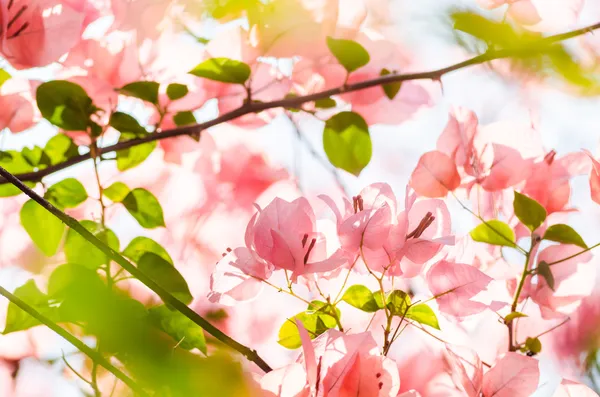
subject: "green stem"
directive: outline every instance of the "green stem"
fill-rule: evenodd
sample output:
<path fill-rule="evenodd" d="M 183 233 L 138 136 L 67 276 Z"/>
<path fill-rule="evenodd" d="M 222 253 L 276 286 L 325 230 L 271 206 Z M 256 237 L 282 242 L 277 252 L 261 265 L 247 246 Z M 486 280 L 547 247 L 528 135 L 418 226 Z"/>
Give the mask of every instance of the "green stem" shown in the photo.
<path fill-rule="evenodd" d="M 531 243 L 531 248 L 526 254 L 525 262 L 522 275 L 515 293 L 511 307 L 511 313 L 515 313 L 518 304 L 519 298 L 525 283 L 526 279 L 529 275 L 529 271 L 528 269 L 531 256 L 531 253 L 536 245 L 539 241 L 532 234 Z M 507 324 L 508 331 L 509 347 L 509 351 L 513 352 L 517 350 L 518 346 L 514 344 L 514 328 L 515 318 Z"/>
<path fill-rule="evenodd" d="M 335 305 L 332 304 L 330 299 L 328 296 L 326 299 L 328 305 L 331 310 L 331 315 L 335 320 L 339 331 L 344 332 L 344 330 L 342 326 L 341 321 L 337 313 L 337 311 Z"/>
<path fill-rule="evenodd" d="M 170 293 L 117 252 L 100 240 L 83 226 L 75 219 L 55 207 L 49 202 L 25 185 L 18 179 L 4 168 L 0 166 L 0 174 L 32 199 L 39 204 L 105 254 L 113 261 L 117 263 L 123 268 L 162 298 L 163 302 L 171 306 L 193 322 L 201 327 L 207 332 L 226 345 L 239 352 L 253 362 L 265 372 L 269 372 L 273 369 L 259 356 L 257 352 L 239 343 L 221 331 Z"/>
<path fill-rule="evenodd" d="M 22 310 L 46 326 L 66 340 L 83 353 L 110 372 L 117 378 L 122 381 L 135 392 L 143 396 L 149 396 L 146 392 L 124 373 L 109 362 L 102 356 L 53 321 L 37 311 L 28 304 L 4 288 L 0 286 L 0 294 Z"/>

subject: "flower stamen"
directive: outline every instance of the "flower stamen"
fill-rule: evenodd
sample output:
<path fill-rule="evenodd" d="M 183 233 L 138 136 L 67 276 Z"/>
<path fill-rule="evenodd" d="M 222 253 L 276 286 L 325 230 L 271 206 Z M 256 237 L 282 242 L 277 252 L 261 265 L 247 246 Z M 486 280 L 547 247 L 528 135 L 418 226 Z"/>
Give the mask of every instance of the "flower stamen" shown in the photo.
<path fill-rule="evenodd" d="M 431 212 L 428 212 L 420 222 L 418 226 L 409 234 L 406 237 L 407 240 L 411 238 L 419 238 L 425 231 L 433 222 L 435 218 Z"/>

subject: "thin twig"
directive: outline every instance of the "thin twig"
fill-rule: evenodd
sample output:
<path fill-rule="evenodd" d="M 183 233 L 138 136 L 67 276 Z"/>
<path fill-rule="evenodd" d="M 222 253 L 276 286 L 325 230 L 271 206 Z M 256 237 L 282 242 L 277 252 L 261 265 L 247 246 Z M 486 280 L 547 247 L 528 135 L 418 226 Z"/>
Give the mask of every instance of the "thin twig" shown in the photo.
<path fill-rule="evenodd" d="M 188 135 L 197 135 L 209 128 L 238 118 L 251 113 L 256 113 L 275 108 L 299 108 L 302 104 L 344 93 L 362 90 L 391 83 L 419 80 L 439 80 L 442 76 L 461 69 L 495 60 L 519 56 L 530 56 L 536 53 L 540 53 L 553 44 L 588 33 L 600 28 L 600 22 L 583 28 L 533 41 L 521 47 L 501 50 L 489 50 L 485 53 L 446 67 L 432 71 L 406 74 L 390 74 L 372 79 L 350 84 L 304 96 L 286 98 L 269 102 L 248 102 L 236 109 L 204 123 L 181 127 L 150 134 L 146 137 L 133 139 L 98 149 L 98 155 L 109 153 L 133 147 L 148 142 Z M 65 162 L 54 165 L 41 170 L 17 175 L 21 181 L 39 181 L 44 177 L 92 158 L 89 152 L 69 159 Z M 8 179 L 0 179 L 0 183 L 7 183 Z"/>
<path fill-rule="evenodd" d="M 344 185 L 338 172 L 336 168 L 334 167 L 320 155 L 308 140 L 302 133 L 300 129 L 298 124 L 293 119 L 291 115 L 287 113 L 287 117 L 298 139 L 306 148 L 312 157 L 324 168 L 331 174 L 338 187 L 346 196 L 350 197 L 349 189 Z"/>
<path fill-rule="evenodd" d="M 0 167 L 0 174 L 32 199 L 39 204 L 97 248 L 144 284 L 159 296 L 166 303 L 201 327 L 207 332 L 226 345 L 246 356 L 249 360 L 253 362 L 266 372 L 273 370 L 256 352 L 236 341 L 221 331 L 170 293 L 117 252 L 100 240 L 83 226 L 75 219 L 55 207 L 49 202 L 25 185 L 13 175 L 2 167 Z"/>
<path fill-rule="evenodd" d="M 0 294 L 22 310 L 49 328 L 70 343 L 76 348 L 83 353 L 115 375 L 115 377 L 122 381 L 134 391 L 140 395 L 145 396 L 149 396 L 146 392 L 124 373 L 109 362 L 101 355 L 54 322 L 36 310 L 28 304 L 4 288 L 0 286 Z"/>

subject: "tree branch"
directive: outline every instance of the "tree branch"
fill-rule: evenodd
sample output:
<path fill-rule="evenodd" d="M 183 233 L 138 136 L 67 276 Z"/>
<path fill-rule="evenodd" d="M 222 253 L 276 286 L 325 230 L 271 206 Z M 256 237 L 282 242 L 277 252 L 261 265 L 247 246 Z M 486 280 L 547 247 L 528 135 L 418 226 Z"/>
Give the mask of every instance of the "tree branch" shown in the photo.
<path fill-rule="evenodd" d="M 115 377 L 122 381 L 135 392 L 142 396 L 149 396 L 146 392 L 124 373 L 109 362 L 101 355 L 51 320 L 46 317 L 22 300 L 4 288 L 0 286 L 0 295 L 4 296 L 8 300 L 59 335 L 93 360 L 94 363 L 97 363 L 115 375 Z"/>
<path fill-rule="evenodd" d="M 308 95 L 288 98 L 267 102 L 259 102 L 245 103 L 239 108 L 203 123 L 166 130 L 159 133 L 154 133 L 144 137 L 121 142 L 102 148 L 97 149 L 99 155 L 126 149 L 145 143 L 182 136 L 189 136 L 196 135 L 209 128 L 235 119 L 251 113 L 256 113 L 270 109 L 279 108 L 297 108 L 306 103 L 349 92 L 362 90 L 386 84 L 417 80 L 438 80 L 444 75 L 464 68 L 489 62 L 494 60 L 520 56 L 529 56 L 533 54 L 543 52 L 545 48 L 553 44 L 591 32 L 600 28 L 600 22 L 583 28 L 564 33 L 546 37 L 532 42 L 520 47 L 495 51 L 490 49 L 485 53 L 447 67 L 431 71 L 407 74 L 390 74 Z M 51 174 L 92 158 L 89 152 L 72 158 L 62 163 L 54 165 L 38 171 L 15 175 L 22 181 L 38 181 Z M 0 178 L 0 184 L 9 182 L 4 178 Z"/>
<path fill-rule="evenodd" d="M 230 337 L 215 327 L 209 322 L 175 297 L 141 271 L 124 257 L 100 240 L 83 226 L 75 219 L 58 209 L 49 202 L 25 185 L 17 178 L 2 167 L 0 167 L 0 175 L 3 177 L 52 214 L 96 247 L 111 259 L 161 297 L 164 303 L 170 305 L 174 308 L 221 342 L 242 354 L 266 372 L 273 370 L 256 352 L 241 344 Z"/>

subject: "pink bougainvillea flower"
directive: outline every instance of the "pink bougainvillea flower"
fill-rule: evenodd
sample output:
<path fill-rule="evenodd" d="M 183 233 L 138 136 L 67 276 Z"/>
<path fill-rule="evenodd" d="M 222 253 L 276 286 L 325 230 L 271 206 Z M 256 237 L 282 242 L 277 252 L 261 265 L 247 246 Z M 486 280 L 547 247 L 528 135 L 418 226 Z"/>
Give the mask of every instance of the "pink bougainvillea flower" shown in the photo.
<path fill-rule="evenodd" d="M 590 167 L 586 157 L 584 153 L 570 153 L 555 160 L 556 152 L 553 150 L 546 154 L 542 160 L 534 164 L 531 175 L 527 178 L 525 186 L 521 192 L 534 199 L 544 206 L 549 214 L 566 209 L 571 195 L 570 179 L 575 176 L 586 174 Z"/>
<path fill-rule="evenodd" d="M 218 146 L 210 133 L 204 130 L 199 145 L 200 156 L 194 166 L 194 171 L 201 176 L 209 201 L 221 203 L 230 208 L 238 208 L 251 209 L 259 196 L 275 183 L 289 178 L 289 172 L 268 162 L 263 153 L 250 147 L 246 144 L 235 142 Z M 244 132 L 240 128 L 236 132 Z M 235 131 L 228 131 L 230 135 Z"/>
<path fill-rule="evenodd" d="M 320 196 L 334 212 L 337 222 L 337 229 L 342 249 L 351 257 L 356 257 L 359 253 L 363 254 L 366 265 L 372 270 L 380 271 L 400 262 L 391 270 L 393 274 L 413 277 L 419 274 L 423 264 L 434 256 L 444 244 L 454 244 L 454 239 L 451 234 L 450 217 L 445 203 L 440 200 L 417 200 L 416 196 L 407 186 L 405 210 L 397 214 L 396 198 L 390 186 L 384 183 L 375 183 L 362 190 L 357 196 L 353 197 L 353 203 L 344 200 L 345 214 L 341 213 L 331 198 L 324 195 Z"/>
<path fill-rule="evenodd" d="M 315 395 L 320 395 L 332 397 L 368 396 L 379 397 L 394 397 L 398 395 L 400 380 L 397 367 L 393 360 L 379 354 L 379 349 L 371 334 L 367 333 L 348 335 L 335 330 L 329 330 L 311 342 L 308 333 L 304 330 L 305 335 L 301 338 L 303 345 L 303 353 L 296 362 L 288 366 L 263 376 L 261 384 L 267 391 L 266 396 L 286 396 L 295 397 Z M 281 393 L 284 389 L 289 392 L 285 394 Z M 406 396 L 415 395 L 413 391 Z"/>
<path fill-rule="evenodd" d="M 346 83 L 354 83 L 379 77 L 383 69 L 395 71 L 399 69 L 404 70 L 411 68 L 410 57 L 404 53 L 398 45 L 390 42 L 380 35 L 361 33 L 352 38 L 362 45 L 370 53 L 370 59 L 369 63 L 350 74 L 346 82 L 347 73 L 343 67 L 327 52 L 319 56 L 302 59 L 295 64 L 292 72 L 293 88 L 299 94 L 304 95 L 323 90 L 341 86 Z M 398 124 L 410 118 L 419 110 L 432 104 L 429 92 L 419 83 L 407 81 L 393 99 L 389 99 L 381 87 L 374 87 L 340 95 L 340 99 L 347 103 L 352 105 L 352 110 L 360 114 L 369 125 L 380 124 Z"/>
<path fill-rule="evenodd" d="M 358 113 L 364 118 L 368 125 L 381 124 L 398 124 L 411 118 L 418 110 L 432 105 L 432 101 L 428 91 L 418 82 L 407 82 L 402 84 L 400 90 L 393 99 L 389 99 L 382 88 L 378 86 L 341 95 L 343 101 L 352 105 L 352 110 Z M 395 43 L 389 41 L 382 36 L 360 34 L 354 39 L 359 43 L 369 52 L 370 60 L 368 64 L 349 75 L 346 83 L 350 84 L 372 79 L 379 77 L 383 69 L 397 71 L 398 69 L 405 70 L 411 67 L 410 57 Z M 336 85 L 342 85 L 343 81 Z"/>
<path fill-rule="evenodd" d="M 361 246 L 370 249 L 376 249 L 381 248 L 383 242 L 387 240 L 392 223 L 395 223 L 396 209 L 396 198 L 390 186 L 384 183 L 375 183 L 366 187 L 354 198 L 352 204 L 344 198 L 345 214 L 341 213 L 331 198 L 323 195 L 319 197 L 326 202 L 335 214 L 338 227 L 338 233 L 342 248 L 353 255 L 358 253 Z"/>
<path fill-rule="evenodd" d="M 291 280 L 295 282 L 299 275 L 329 272 L 349 262 L 346 254 L 341 248 L 332 253 L 328 249 L 324 235 L 317 230 L 314 212 L 308 201 L 303 197 L 290 202 L 276 197 L 272 202 L 253 216 L 247 227 L 245 237 L 246 247 L 233 250 L 233 257 L 227 255 L 217 265 L 216 270 L 211 279 L 211 292 L 210 296 L 213 301 L 221 301 L 221 297 L 226 294 L 240 300 L 248 296 L 246 288 L 251 278 L 262 280 L 268 278 L 273 270 L 285 270 L 291 272 Z M 222 266 L 232 266 L 238 270 L 227 270 Z M 232 276 L 238 279 L 237 284 L 231 280 Z M 235 292 L 240 288 L 244 290 L 242 294 Z M 238 283 L 244 286 L 239 288 Z"/>
<path fill-rule="evenodd" d="M 69 53 L 63 64 L 69 68 L 83 69 L 87 76 L 94 77 L 102 80 L 114 88 L 118 88 L 141 79 L 143 74 L 140 63 L 140 55 L 137 47 L 130 38 L 113 33 L 106 36 L 98 40 L 83 40 L 76 45 Z"/>
<path fill-rule="evenodd" d="M 445 197 L 450 192 L 459 187 L 461 180 L 455 165 L 451 158 L 441 151 L 434 151 L 423 154 L 411 176 L 410 183 L 411 187 L 419 194 L 426 197 Z"/>
<path fill-rule="evenodd" d="M 561 362 L 565 372 L 573 376 L 577 376 L 586 370 L 588 364 L 586 361 L 588 356 L 600 348 L 600 290 L 596 287 L 593 292 L 582 300 L 580 305 L 574 312 L 569 315 L 569 320 L 552 332 L 545 336 L 543 341 L 544 345 L 548 345 L 553 355 Z"/>
<path fill-rule="evenodd" d="M 549 287 L 544 277 L 539 277 L 536 287 L 531 292 L 531 297 L 542 309 L 543 318 L 561 317 L 572 312 L 584 297 L 591 294 L 595 284 L 596 270 L 595 265 L 588 263 L 592 258 L 591 253 L 587 252 L 573 258 L 550 266 L 554 282 L 554 290 Z M 540 252 L 537 259 L 538 263 L 542 262 L 551 263 L 564 259 L 581 252 L 582 248 L 572 245 L 555 245 L 546 248 Z"/>
<path fill-rule="evenodd" d="M 45 66 L 57 60 L 65 54 L 79 42 L 85 28 L 98 16 L 96 11 L 87 0 L 79 1 L 53 0 L 19 0 L 9 1 L 0 1 L 0 53 L 16 68 L 21 69 L 34 67 Z"/>
<path fill-rule="evenodd" d="M 540 374 L 538 361 L 533 358 L 521 355 L 517 353 L 509 352 L 504 355 L 483 377 L 483 393 L 485 396 L 506 397 L 529 397 L 537 390 Z"/>
<path fill-rule="evenodd" d="M 303 198 L 296 199 L 291 203 L 276 197 L 268 206 L 258 212 L 248 226 L 246 233 L 246 246 L 255 251 L 257 255 L 275 268 L 288 270 L 292 272 L 292 280 L 302 274 L 319 272 L 320 273 L 333 270 L 347 262 L 346 256 L 340 249 L 328 257 L 326 243 L 321 233 L 317 232 L 315 216 L 312 208 L 307 200 Z"/>
<path fill-rule="evenodd" d="M 459 318 L 479 313 L 486 309 L 488 305 L 471 299 L 481 292 L 485 290 L 493 279 L 473 266 L 465 264 L 453 263 L 443 260 L 431 267 L 426 276 L 427 284 L 431 293 L 435 296 L 441 312 Z"/>
<path fill-rule="evenodd" d="M 424 154 L 432 158 L 422 176 L 439 174 L 438 179 L 424 180 L 418 187 L 429 195 L 444 195 L 446 190 L 443 185 L 449 183 L 450 176 L 454 175 L 452 161 L 456 165 L 461 176 L 454 184 L 461 183 L 469 190 L 477 183 L 488 192 L 498 192 L 513 186 L 528 178 L 532 174 L 534 158 L 543 157 L 545 153 L 538 132 L 525 124 L 498 122 L 479 127 L 476 115 L 472 112 L 463 108 L 452 108 L 446 128 L 438 140 L 437 147 L 438 151 Z M 450 157 L 443 160 L 439 153 Z M 446 176 L 446 181 L 441 176 Z"/>
<path fill-rule="evenodd" d="M 553 395 L 553 397 L 595 397 L 599 395 L 590 388 L 584 384 L 573 381 L 564 378 L 556 391 Z"/>
<path fill-rule="evenodd" d="M 474 140 L 478 129 L 478 119 L 475 113 L 465 108 L 459 107 L 453 107 L 450 112 L 448 122 L 445 128 L 437 140 L 437 150 L 442 152 L 451 157 L 454 161 L 457 167 L 463 167 L 466 173 L 470 175 L 475 175 L 472 169 L 475 156 Z"/>

